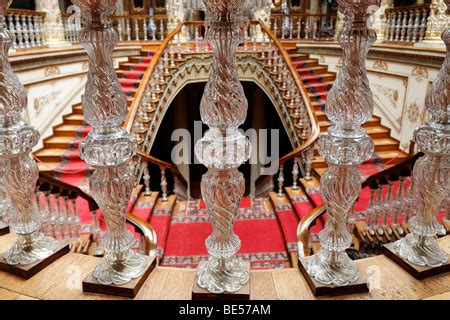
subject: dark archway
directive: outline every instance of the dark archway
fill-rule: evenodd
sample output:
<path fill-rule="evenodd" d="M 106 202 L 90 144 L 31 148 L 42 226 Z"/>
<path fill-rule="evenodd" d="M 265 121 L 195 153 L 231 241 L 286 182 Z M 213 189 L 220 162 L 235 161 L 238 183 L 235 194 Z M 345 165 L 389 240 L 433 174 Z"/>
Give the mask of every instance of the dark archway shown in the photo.
<path fill-rule="evenodd" d="M 199 106 L 204 91 L 205 83 L 194 83 L 185 86 L 175 98 L 166 113 L 163 119 L 151 151 L 152 155 L 168 162 L 172 163 L 171 154 L 173 147 L 178 143 L 171 141 L 172 132 L 178 128 L 183 128 L 188 130 L 193 138 L 194 134 L 194 125 L 195 121 L 201 121 Z M 246 131 L 251 128 L 258 129 L 268 129 L 268 141 L 271 142 L 270 129 L 278 129 L 279 139 L 279 155 L 283 155 L 292 150 L 292 146 L 279 116 L 271 101 L 259 86 L 253 82 L 242 82 L 249 105 L 247 118 L 245 122 L 240 128 Z M 193 164 L 189 166 L 189 172 L 191 191 L 191 195 L 195 198 L 200 197 L 200 183 L 202 175 L 207 171 L 206 167 L 201 164 Z M 247 162 L 239 168 L 244 175 L 246 182 L 246 196 L 250 193 L 251 188 L 250 183 L 252 166 Z M 192 142 L 190 147 L 191 153 L 191 163 L 193 163 L 194 157 L 194 142 Z M 272 151 L 270 148 L 271 144 L 269 142 L 266 154 L 270 156 Z M 202 125 L 203 133 L 207 130 L 207 126 Z M 156 171 L 153 176 L 159 176 Z"/>

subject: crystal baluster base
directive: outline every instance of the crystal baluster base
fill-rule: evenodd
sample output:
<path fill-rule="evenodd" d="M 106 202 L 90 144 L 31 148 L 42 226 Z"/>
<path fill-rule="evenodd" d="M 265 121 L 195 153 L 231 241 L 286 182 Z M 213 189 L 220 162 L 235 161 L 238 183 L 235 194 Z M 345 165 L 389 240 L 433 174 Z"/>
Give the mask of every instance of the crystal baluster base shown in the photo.
<path fill-rule="evenodd" d="M 345 251 L 330 251 L 326 249 L 321 249 L 318 253 L 312 256 L 306 257 L 305 268 L 309 275 L 319 282 L 324 284 L 331 285 L 344 286 L 355 282 L 359 279 L 359 275 L 356 263 L 347 255 Z"/>
<path fill-rule="evenodd" d="M 131 250 L 120 253 L 107 253 L 103 259 L 99 262 L 94 270 L 93 275 L 101 285 L 121 285 L 127 283 L 133 279 L 140 277 L 144 272 L 149 264 L 146 258 L 142 255 Z"/>
<path fill-rule="evenodd" d="M 239 259 L 234 255 L 229 258 L 218 259 L 212 256 L 210 256 L 208 260 L 199 265 L 197 273 L 197 283 L 199 287 L 206 289 L 210 292 L 218 294 L 226 292 L 232 293 L 240 290 L 242 286 L 249 281 L 249 273 L 247 264 Z"/>
<path fill-rule="evenodd" d="M 409 262 L 421 266 L 437 267 L 445 264 L 448 260 L 448 255 L 439 246 L 437 239 L 433 236 L 422 236 L 411 233 L 404 238 L 396 242 L 394 246 L 394 250 L 400 257 Z"/>
<path fill-rule="evenodd" d="M 20 234 L 17 234 L 17 240 L 9 250 L 4 253 L 4 258 L 9 265 L 28 265 L 47 258 L 53 254 L 56 250 L 58 248 L 59 242 L 52 238 L 44 236 L 39 230 L 32 233 L 24 235 Z"/>

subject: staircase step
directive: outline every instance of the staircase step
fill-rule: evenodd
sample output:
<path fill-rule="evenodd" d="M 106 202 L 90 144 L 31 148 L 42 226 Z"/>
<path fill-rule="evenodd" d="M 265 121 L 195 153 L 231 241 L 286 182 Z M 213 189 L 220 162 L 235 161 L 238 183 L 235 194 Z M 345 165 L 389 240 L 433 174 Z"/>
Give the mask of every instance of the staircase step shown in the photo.
<path fill-rule="evenodd" d="M 303 76 L 301 77 L 304 84 L 306 85 L 314 83 L 327 82 L 334 81 L 336 77 L 336 75 L 337 74 L 328 72 L 326 73 L 315 75 L 311 75 Z"/>
<path fill-rule="evenodd" d="M 120 69 L 130 71 L 146 71 L 148 64 L 144 63 L 131 63 L 127 62 L 125 63 L 120 63 L 119 68 Z"/>
<path fill-rule="evenodd" d="M 39 172 L 48 173 L 53 173 L 56 168 L 62 164 L 59 162 L 37 162 Z"/>
<path fill-rule="evenodd" d="M 44 143 L 45 149 L 53 149 L 51 148 L 60 149 L 68 149 L 71 144 L 73 143 L 74 139 L 73 137 L 65 136 L 52 136 L 46 139 L 45 139 Z"/>
<path fill-rule="evenodd" d="M 305 60 L 293 62 L 294 67 L 298 69 L 298 68 L 302 68 L 318 66 L 318 60 L 316 59 L 309 59 Z"/>
<path fill-rule="evenodd" d="M 318 66 L 306 68 L 298 68 L 297 71 L 301 77 L 311 75 L 317 75 L 327 73 L 329 67 L 320 65 Z"/>
<path fill-rule="evenodd" d="M 77 130 L 81 129 L 82 126 L 78 125 L 61 124 L 61 125 L 56 126 L 54 129 L 54 135 L 57 136 L 75 137 L 77 134 Z"/>
<path fill-rule="evenodd" d="M 70 114 L 63 117 L 63 121 L 65 124 L 78 125 L 84 125 L 84 118 L 83 114 Z"/>
<path fill-rule="evenodd" d="M 50 149 L 46 148 L 39 151 L 35 153 L 35 156 L 41 160 L 43 162 L 56 162 L 61 161 L 62 157 L 68 150 L 63 148 L 59 149 Z"/>
<path fill-rule="evenodd" d="M 333 82 L 325 82 L 321 83 L 317 83 L 305 85 L 306 90 L 307 88 L 308 93 L 313 93 L 327 91 L 331 90 L 332 86 L 333 86 Z"/>
<path fill-rule="evenodd" d="M 294 54 L 289 54 L 289 56 L 292 62 L 302 61 L 307 59 L 309 58 L 309 54 L 303 53 L 292 53 Z"/>
<path fill-rule="evenodd" d="M 73 114 L 78 114 L 83 115 L 83 110 L 81 104 L 77 104 L 73 106 L 72 105 L 72 110 Z"/>

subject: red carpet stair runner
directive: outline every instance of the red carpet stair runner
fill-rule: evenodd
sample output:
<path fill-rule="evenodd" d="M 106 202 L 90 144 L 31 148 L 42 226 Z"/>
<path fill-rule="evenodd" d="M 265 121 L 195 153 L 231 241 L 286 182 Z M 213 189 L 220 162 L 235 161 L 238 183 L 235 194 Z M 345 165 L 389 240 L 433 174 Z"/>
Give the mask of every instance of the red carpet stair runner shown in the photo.
<path fill-rule="evenodd" d="M 87 134 L 91 131 L 91 127 L 85 124 L 82 107 L 80 104 L 72 106 L 72 113 L 63 117 L 63 123 L 55 127 L 53 135 L 44 140 L 44 148 L 36 152 L 35 155 L 39 163 L 39 170 L 51 173 L 64 182 L 73 185 L 86 189 L 88 181 L 89 171 L 88 165 L 78 157 L 78 147 L 81 142 L 85 140 Z M 128 62 L 120 63 L 117 73 L 120 83 L 130 105 L 135 95 L 141 79 L 150 63 L 154 52 L 142 50 L 142 56 L 136 57 L 131 57 Z"/>
<path fill-rule="evenodd" d="M 78 150 L 79 144 L 84 141 L 87 135 L 91 130 L 90 126 L 84 123 L 83 111 L 81 105 L 77 104 L 72 107 L 72 113 L 63 117 L 63 123 L 54 127 L 52 136 L 44 140 L 44 147 L 33 154 L 38 162 L 39 170 L 45 172 L 50 173 L 57 178 L 64 182 L 78 187 L 84 190 L 88 190 L 89 166 L 79 157 Z M 127 98 L 128 105 L 130 105 L 136 93 L 138 87 L 143 76 L 153 57 L 152 50 L 142 49 L 142 56 L 135 57 L 131 57 L 128 62 L 119 63 L 119 69 L 116 71 L 123 90 Z M 79 199 L 77 201 L 77 208 L 81 218 L 83 226 L 83 231 L 89 232 L 92 221 L 92 217 L 86 201 Z M 134 194 L 129 204 L 129 211 L 133 208 L 138 194 Z M 102 220 L 101 215 L 98 219 Z"/>

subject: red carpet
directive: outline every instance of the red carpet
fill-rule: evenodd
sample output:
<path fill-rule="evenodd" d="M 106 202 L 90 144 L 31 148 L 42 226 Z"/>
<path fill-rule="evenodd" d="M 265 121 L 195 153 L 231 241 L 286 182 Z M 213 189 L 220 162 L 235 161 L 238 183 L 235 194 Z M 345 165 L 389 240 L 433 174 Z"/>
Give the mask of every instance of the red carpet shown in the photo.
<path fill-rule="evenodd" d="M 243 260 L 251 262 L 251 268 L 282 268 L 290 261 L 283 234 L 274 212 L 264 206 L 263 200 L 258 198 L 254 199 L 244 198 L 235 223 L 234 231 L 240 237 L 242 246 L 238 254 Z M 206 209 L 202 200 L 189 201 L 186 209 L 176 213 L 172 216 L 165 254 L 162 260 L 161 264 L 165 266 L 188 267 L 195 268 L 199 262 L 207 258 L 207 251 L 204 243 L 212 230 Z"/>

